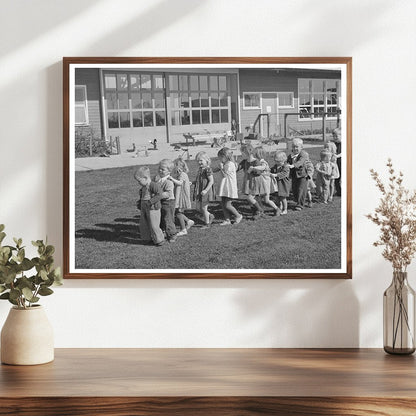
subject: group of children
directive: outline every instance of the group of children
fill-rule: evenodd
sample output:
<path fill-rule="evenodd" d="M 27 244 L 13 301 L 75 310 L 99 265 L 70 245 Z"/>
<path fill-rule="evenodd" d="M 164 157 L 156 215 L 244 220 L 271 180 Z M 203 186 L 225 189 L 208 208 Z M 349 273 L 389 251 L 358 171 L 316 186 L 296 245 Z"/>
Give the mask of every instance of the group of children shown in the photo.
<path fill-rule="evenodd" d="M 284 151 L 278 151 L 274 156 L 274 164 L 271 168 L 265 158 L 264 149 L 260 146 L 254 147 L 250 144 L 243 144 L 241 148 L 242 160 L 238 165 L 235 161 L 232 150 L 224 146 L 218 151 L 219 166 L 211 168 L 211 159 L 203 150 L 196 155 L 196 160 L 199 165 L 192 196 L 203 223 L 202 228 L 209 228 L 215 216 L 209 211 L 210 203 L 220 196 L 224 219 L 219 225 L 223 226 L 240 223 L 244 216 L 233 205 L 233 201 L 238 199 L 237 172 L 243 170 L 243 179 L 241 189 L 253 211 L 253 220 L 264 215 L 264 205 L 271 207 L 274 216 L 287 214 L 287 199 L 291 191 L 296 204 L 295 210 L 301 210 L 312 203 L 312 192 L 315 188 L 318 201 L 326 204 L 332 201 L 334 194 L 334 181 L 340 177 L 337 162 L 338 154 L 334 143 L 328 141 L 320 153 L 320 161 L 314 166 L 305 150 L 301 139 L 293 139 L 292 152 L 288 157 Z M 134 175 L 140 186 L 138 207 L 141 211 L 140 222 L 140 230 L 141 238 L 144 242 L 161 246 L 166 240 L 172 243 L 180 236 L 187 235 L 189 229 L 194 225 L 194 221 L 185 215 L 185 211 L 191 209 L 191 183 L 188 176 L 189 170 L 185 161 L 179 158 L 174 161 L 163 159 L 159 164 L 157 176 L 152 180 L 148 166 L 139 167 Z M 214 183 L 215 172 L 220 172 L 221 181 L 217 189 Z M 270 198 L 271 194 L 277 196 L 276 203 Z M 176 229 L 175 218 L 179 224 L 180 232 Z"/>

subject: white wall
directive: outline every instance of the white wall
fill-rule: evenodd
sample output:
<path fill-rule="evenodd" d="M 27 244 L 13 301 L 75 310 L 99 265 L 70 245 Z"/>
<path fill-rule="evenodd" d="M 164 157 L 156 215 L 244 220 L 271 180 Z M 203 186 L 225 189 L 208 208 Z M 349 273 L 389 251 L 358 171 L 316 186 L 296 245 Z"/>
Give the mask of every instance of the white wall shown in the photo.
<path fill-rule="evenodd" d="M 416 187 L 414 116 L 413 110 L 416 92 L 416 3 L 408 0 L 230 0 L 173 0 L 115 2 L 111 0 L 1 0 L 0 24 L 0 223 L 5 223 L 9 236 L 21 236 L 27 241 L 48 235 L 49 241 L 57 245 L 57 263 L 62 260 L 62 56 L 353 56 L 353 281 L 301 280 L 252 281 L 218 280 L 212 281 L 72 280 L 43 302 L 56 330 L 56 347 L 382 347 L 382 293 L 389 283 L 392 271 L 373 244 L 378 230 L 363 216 L 374 208 L 378 196 L 368 174 L 370 166 L 382 171 L 389 155 L 403 171 L 408 187 Z M 10 305 L 4 301 L 0 306 L 0 326 L 6 317 Z M 414 265 L 410 281 L 416 286 Z"/>

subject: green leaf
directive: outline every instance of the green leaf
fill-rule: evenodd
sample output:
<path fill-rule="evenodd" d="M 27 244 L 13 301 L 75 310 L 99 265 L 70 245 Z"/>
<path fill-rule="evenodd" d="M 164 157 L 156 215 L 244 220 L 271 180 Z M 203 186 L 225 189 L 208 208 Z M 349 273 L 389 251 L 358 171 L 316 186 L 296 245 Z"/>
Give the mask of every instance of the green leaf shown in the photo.
<path fill-rule="evenodd" d="M 8 300 L 10 296 L 10 292 L 5 292 L 7 293 L 3 293 L 0 295 L 0 299 L 6 299 Z"/>
<path fill-rule="evenodd" d="M 20 290 L 15 288 L 10 290 L 10 300 L 17 300 L 21 295 L 22 294 Z"/>
<path fill-rule="evenodd" d="M 46 245 L 45 254 L 46 256 L 50 256 L 54 254 L 55 250 L 54 246 L 50 245 L 48 245 L 47 247 Z"/>
<path fill-rule="evenodd" d="M 48 287 L 44 286 L 43 286 L 39 289 L 38 294 L 42 296 L 46 296 L 50 295 L 54 293 L 53 290 Z"/>
<path fill-rule="evenodd" d="M 7 235 L 3 232 L 0 232 L 0 243 L 3 241 L 6 236 Z"/>
<path fill-rule="evenodd" d="M 34 266 L 33 262 L 29 259 L 28 258 L 24 258 L 21 263 L 21 265 L 20 265 L 22 270 L 25 271 L 31 270 Z"/>
<path fill-rule="evenodd" d="M 13 239 L 15 243 L 17 248 L 20 248 L 22 244 L 22 240 L 21 238 L 17 239 L 18 238 L 13 237 Z"/>
<path fill-rule="evenodd" d="M 37 241 L 32 241 L 32 245 L 38 247 L 42 245 L 43 245 L 43 241 L 41 240 L 35 240 Z"/>
<path fill-rule="evenodd" d="M 33 294 L 32 290 L 27 287 L 24 287 L 22 290 L 22 292 L 25 298 L 30 302 L 33 302 L 30 300 L 34 297 Z"/>
<path fill-rule="evenodd" d="M 0 293 L 2 293 L 6 290 L 8 289 L 3 285 L 0 285 Z"/>
<path fill-rule="evenodd" d="M 18 252 L 16 258 L 17 256 L 17 258 L 20 264 L 22 262 L 25 257 L 25 251 L 22 247 Z"/>
<path fill-rule="evenodd" d="M 47 272 L 43 269 L 41 270 L 40 270 L 39 274 L 42 280 L 44 281 L 48 280 L 48 276 Z"/>
<path fill-rule="evenodd" d="M 0 232 L 4 231 L 5 227 L 5 225 L 4 224 L 0 224 Z"/>

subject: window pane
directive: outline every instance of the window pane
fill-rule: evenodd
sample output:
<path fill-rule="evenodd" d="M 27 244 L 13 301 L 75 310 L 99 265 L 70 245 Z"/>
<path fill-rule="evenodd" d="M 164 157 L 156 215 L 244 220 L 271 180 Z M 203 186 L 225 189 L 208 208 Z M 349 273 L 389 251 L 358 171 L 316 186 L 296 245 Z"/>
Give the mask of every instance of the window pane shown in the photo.
<path fill-rule="evenodd" d="M 300 118 L 311 118 L 311 107 L 303 107 L 301 108 L 300 109 L 300 114 L 301 112 Z"/>
<path fill-rule="evenodd" d="M 163 77 L 160 75 L 154 75 L 153 77 L 154 85 L 154 89 L 163 89 Z"/>
<path fill-rule="evenodd" d="M 181 94 L 181 107 L 187 107 L 185 108 L 189 107 L 189 98 L 188 94 Z"/>
<path fill-rule="evenodd" d="M 84 106 L 76 106 L 75 109 L 75 124 L 81 124 L 86 123 L 85 110 Z"/>
<path fill-rule="evenodd" d="M 174 90 L 178 90 L 178 76 L 174 75 L 169 75 L 169 88 L 171 91 Z"/>
<path fill-rule="evenodd" d="M 181 124 L 184 125 L 189 125 L 190 123 L 190 112 L 188 111 L 181 111 Z"/>
<path fill-rule="evenodd" d="M 206 76 L 200 76 L 199 78 L 200 86 L 200 90 L 204 90 L 204 91 L 208 90 L 208 77 Z"/>
<path fill-rule="evenodd" d="M 106 93 L 107 107 L 109 109 L 117 109 L 117 102 L 116 93 L 114 92 L 110 93 L 108 92 Z"/>
<path fill-rule="evenodd" d="M 226 76 L 219 76 L 219 89 L 221 90 L 225 90 L 227 89 Z"/>
<path fill-rule="evenodd" d="M 323 92 L 324 90 L 323 80 L 312 80 L 312 91 L 315 92 Z"/>
<path fill-rule="evenodd" d="M 218 77 L 216 76 L 210 76 L 210 90 L 218 90 Z"/>
<path fill-rule="evenodd" d="M 163 111 L 156 111 L 155 114 L 156 122 L 156 126 L 164 126 L 165 124 L 165 112 Z"/>
<path fill-rule="evenodd" d="M 203 93 L 205 92 L 201 93 L 201 107 L 209 107 L 209 104 L 208 93 Z"/>
<path fill-rule="evenodd" d="M 220 95 L 220 106 L 228 106 L 228 98 L 226 93 L 225 92 L 221 92 Z"/>
<path fill-rule="evenodd" d="M 138 90 L 140 87 L 140 75 L 130 75 L 130 79 L 131 87 L 132 90 Z"/>
<path fill-rule="evenodd" d="M 278 93 L 278 98 L 279 106 L 284 107 L 291 107 L 293 106 L 292 99 L 292 94 L 290 93 Z"/>
<path fill-rule="evenodd" d="M 220 117 L 219 110 L 212 110 L 211 115 L 212 119 L 212 123 L 219 123 L 220 121 Z"/>
<path fill-rule="evenodd" d="M 221 123 L 229 122 L 228 121 L 228 110 L 226 109 L 222 109 L 221 112 Z"/>
<path fill-rule="evenodd" d="M 200 104 L 199 93 L 191 93 L 191 97 L 192 107 L 200 107 Z"/>
<path fill-rule="evenodd" d="M 177 111 L 172 111 L 171 114 L 171 121 L 172 125 L 180 125 L 180 112 L 179 110 Z"/>
<path fill-rule="evenodd" d="M 211 106 L 214 107 L 218 107 L 219 105 L 219 94 L 217 93 L 211 93 Z"/>
<path fill-rule="evenodd" d="M 128 79 L 126 74 L 117 74 L 117 89 L 120 90 L 127 90 L 128 88 Z"/>
<path fill-rule="evenodd" d="M 144 75 L 141 75 L 141 88 L 144 89 L 151 89 L 151 76 L 146 74 L 142 74 Z"/>
<path fill-rule="evenodd" d="M 144 112 L 144 126 L 146 127 L 153 126 L 153 112 Z"/>
<path fill-rule="evenodd" d="M 187 91 L 188 89 L 188 76 L 184 75 L 180 75 L 182 76 L 179 76 L 179 87 L 181 91 Z"/>
<path fill-rule="evenodd" d="M 84 102 L 85 100 L 85 88 L 83 87 L 75 87 L 75 101 L 76 103 L 80 102 Z"/>
<path fill-rule="evenodd" d="M 134 112 L 132 113 L 133 121 L 133 127 L 142 127 L 143 125 L 143 119 L 142 112 Z"/>
<path fill-rule="evenodd" d="M 200 124 L 201 122 L 200 114 L 200 110 L 193 110 L 192 113 L 192 124 Z"/>
<path fill-rule="evenodd" d="M 336 105 L 337 103 L 337 95 L 336 93 L 334 94 L 328 94 L 327 97 L 327 104 L 330 105 Z"/>
<path fill-rule="evenodd" d="M 171 93 L 170 96 L 170 107 L 173 108 L 178 108 L 180 107 L 179 102 L 179 94 L 177 93 Z"/>
<path fill-rule="evenodd" d="M 299 104 L 302 105 L 310 105 L 310 95 L 308 94 L 301 94 L 299 97 Z"/>
<path fill-rule="evenodd" d="M 301 93 L 305 93 L 310 91 L 309 84 L 309 80 L 303 79 L 299 79 L 299 92 Z"/>
<path fill-rule="evenodd" d="M 194 91 L 198 91 L 199 90 L 198 81 L 198 76 L 190 76 L 190 89 Z"/>
<path fill-rule="evenodd" d="M 203 110 L 201 111 L 202 119 L 202 123 L 205 124 L 210 123 L 209 112 L 209 110 Z"/>
<path fill-rule="evenodd" d="M 120 127 L 125 128 L 129 128 L 130 126 L 130 113 L 128 112 L 121 112 L 119 113 L 120 119 Z"/>
<path fill-rule="evenodd" d="M 323 105 L 324 103 L 324 95 L 322 94 L 314 94 L 314 105 Z"/>
<path fill-rule="evenodd" d="M 118 113 L 116 112 L 108 112 L 108 127 L 111 128 L 117 128 L 119 127 L 118 118 Z"/>
<path fill-rule="evenodd" d="M 113 74 L 106 74 L 105 77 L 105 88 L 110 89 L 116 89 L 116 76 Z"/>
<path fill-rule="evenodd" d="M 151 93 L 142 93 L 143 108 L 153 108 L 152 102 Z"/>
<path fill-rule="evenodd" d="M 165 107 L 164 100 L 164 94 L 162 93 L 154 93 L 154 97 L 155 105 L 156 108 L 163 108 Z"/>
<path fill-rule="evenodd" d="M 119 109 L 128 109 L 129 107 L 128 93 L 118 93 L 119 105 Z"/>
<path fill-rule="evenodd" d="M 131 96 L 132 103 L 132 107 L 133 109 L 137 109 L 142 108 L 140 94 L 138 93 L 132 93 Z"/>
<path fill-rule="evenodd" d="M 260 107 L 260 95 L 258 94 L 244 94 L 244 106 L 247 107 Z"/>

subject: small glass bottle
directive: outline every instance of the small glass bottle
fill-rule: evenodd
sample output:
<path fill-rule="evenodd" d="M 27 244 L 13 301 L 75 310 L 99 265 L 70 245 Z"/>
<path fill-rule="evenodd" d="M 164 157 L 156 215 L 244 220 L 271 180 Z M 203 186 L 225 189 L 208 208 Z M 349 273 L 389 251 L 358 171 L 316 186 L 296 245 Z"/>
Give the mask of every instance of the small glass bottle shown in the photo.
<path fill-rule="evenodd" d="M 387 353 L 394 354 L 412 354 L 415 350 L 415 292 L 409 285 L 407 279 L 407 272 L 394 271 L 391 285 L 385 291 L 383 297 L 383 318 L 384 340 L 384 349 Z"/>

